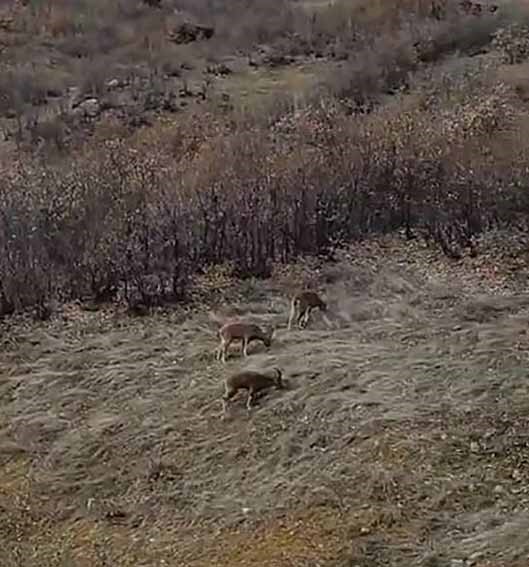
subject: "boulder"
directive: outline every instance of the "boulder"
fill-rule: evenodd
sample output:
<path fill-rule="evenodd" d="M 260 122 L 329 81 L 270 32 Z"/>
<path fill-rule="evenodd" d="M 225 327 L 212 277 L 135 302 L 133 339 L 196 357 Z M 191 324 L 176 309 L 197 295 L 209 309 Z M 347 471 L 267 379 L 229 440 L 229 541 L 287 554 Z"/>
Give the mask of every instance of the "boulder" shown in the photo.
<path fill-rule="evenodd" d="M 75 106 L 75 114 L 79 114 L 91 118 L 95 118 L 100 114 L 101 110 L 101 105 L 99 99 L 92 97 L 84 100 Z"/>
<path fill-rule="evenodd" d="M 168 36 L 171 41 L 177 44 L 185 44 L 200 40 L 210 40 L 214 35 L 215 31 L 213 27 L 189 22 L 181 22 L 172 29 Z"/>

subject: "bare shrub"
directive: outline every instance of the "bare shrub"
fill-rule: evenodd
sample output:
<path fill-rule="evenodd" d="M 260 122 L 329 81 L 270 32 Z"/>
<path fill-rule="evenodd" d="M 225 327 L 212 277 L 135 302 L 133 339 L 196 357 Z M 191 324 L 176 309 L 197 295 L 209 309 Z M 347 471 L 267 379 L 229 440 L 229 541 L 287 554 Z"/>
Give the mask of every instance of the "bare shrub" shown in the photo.
<path fill-rule="evenodd" d="M 200 113 L 181 125 L 181 133 L 170 132 L 186 145 L 166 144 L 167 137 L 141 140 L 140 145 L 111 144 L 71 163 L 69 169 L 23 170 L 19 177 L 4 183 L 4 233 L 0 240 L 0 273 L 7 305 L 27 306 L 48 298 L 111 297 L 121 289 L 128 303 L 153 306 L 185 297 L 192 272 L 229 262 L 240 276 L 269 276 L 273 262 L 287 262 L 301 255 L 331 254 L 337 246 L 371 232 L 384 232 L 402 228 L 411 237 L 416 230 L 437 241 L 448 255 L 457 257 L 462 246 L 467 246 L 474 235 L 494 224 L 511 222 L 515 210 L 523 210 L 523 202 L 513 207 L 510 194 L 497 188 L 523 182 L 522 169 L 492 169 L 485 150 L 492 133 L 508 127 L 511 114 L 505 104 L 509 97 L 501 85 L 487 92 L 480 83 L 463 98 L 447 98 L 442 107 L 382 109 L 364 117 L 347 117 L 339 103 L 330 100 L 285 114 L 271 124 L 248 121 L 241 127 L 226 125 L 220 117 Z"/>
<path fill-rule="evenodd" d="M 379 102 L 381 94 L 392 94 L 407 87 L 409 75 L 416 69 L 418 61 L 416 52 L 409 37 L 404 36 L 400 38 L 383 37 L 379 41 L 375 40 L 372 45 L 366 47 L 338 71 L 331 80 L 332 90 L 338 97 L 349 99 L 352 108 L 359 110 L 370 109 Z"/>
<path fill-rule="evenodd" d="M 66 142 L 68 126 L 62 116 L 57 116 L 35 124 L 33 128 L 30 129 L 31 140 L 34 145 L 41 146 L 48 148 L 52 147 L 57 150 L 63 152 L 66 148 Z"/>
<path fill-rule="evenodd" d="M 6 70 L 2 74 L 2 80 L 0 84 L 0 97 L 4 110 L 13 109 L 26 105 L 40 105 L 44 103 L 50 93 L 54 94 L 59 86 L 57 81 L 52 74 L 42 70 L 38 71 L 30 66 L 20 66 Z"/>
<path fill-rule="evenodd" d="M 122 45 L 122 40 L 118 28 L 114 25 L 110 24 L 100 26 L 96 31 L 66 36 L 59 43 L 59 49 L 65 54 L 76 58 L 93 57 L 109 53 Z"/>
<path fill-rule="evenodd" d="M 120 135 L 112 142 L 100 142 L 70 155 L 67 163 L 24 162 L 15 173 L 3 176 L 0 183 L 0 295 L 4 311 L 60 300 L 91 296 L 102 301 L 122 296 L 130 305 L 149 307 L 187 298 L 194 274 L 227 264 L 238 277 L 268 277 L 277 261 L 285 263 L 304 255 L 330 257 L 339 246 L 370 234 L 402 229 L 409 238 L 419 233 L 436 242 L 451 257 L 458 258 L 476 235 L 490 227 L 514 224 L 529 211 L 525 191 L 525 153 L 502 152 L 492 139 L 514 129 L 515 103 L 508 88 L 481 73 L 454 72 L 421 86 L 409 78 L 421 68 L 416 37 L 443 38 L 448 29 L 459 30 L 454 42 L 436 45 L 432 58 L 465 44 L 480 45 L 495 26 L 483 17 L 481 31 L 465 30 L 452 20 L 434 22 L 422 3 L 416 4 L 417 17 L 433 21 L 418 30 L 402 22 L 402 2 L 387 30 L 346 63 L 329 96 L 309 96 L 306 103 L 293 103 L 288 96 L 274 98 L 271 105 L 240 114 L 218 115 L 208 107 L 184 114 L 177 123 L 140 130 L 125 143 Z M 110 56 L 101 62 L 86 60 L 84 91 L 101 94 L 114 59 Z M 292 11 L 285 21 L 267 29 L 265 38 L 289 49 L 288 37 L 295 39 L 299 24 L 310 22 Z M 3 84 L 4 100 L 30 104 L 39 92 L 25 73 L 13 84 Z M 153 70 L 147 92 L 159 98 L 164 94 L 158 79 L 157 58 L 169 51 L 152 43 L 148 56 Z M 363 25 L 381 27 L 387 4 L 363 5 Z M 359 24 L 352 21 L 341 27 L 343 42 L 356 42 L 365 35 Z M 48 136 L 60 148 L 64 138 L 48 123 Z M 251 42 L 262 40 L 257 23 L 249 37 Z M 228 9 L 213 6 L 212 16 L 225 17 Z M 47 130 L 44 123 L 35 136 L 44 138 Z M 365 106 L 370 113 L 351 113 Z M 378 104 L 392 94 L 391 104 Z"/>
<path fill-rule="evenodd" d="M 99 58 L 93 58 L 85 59 L 79 69 L 81 72 L 80 93 L 84 95 L 99 96 L 103 95 L 107 89 L 106 84 L 112 75 L 113 67 L 113 62 L 105 58 L 101 57 Z"/>
<path fill-rule="evenodd" d="M 497 48 L 502 54 L 504 63 L 513 64 L 520 63 L 529 57 L 529 26 L 516 23 L 506 27 L 501 28 L 494 34 L 493 46 Z"/>

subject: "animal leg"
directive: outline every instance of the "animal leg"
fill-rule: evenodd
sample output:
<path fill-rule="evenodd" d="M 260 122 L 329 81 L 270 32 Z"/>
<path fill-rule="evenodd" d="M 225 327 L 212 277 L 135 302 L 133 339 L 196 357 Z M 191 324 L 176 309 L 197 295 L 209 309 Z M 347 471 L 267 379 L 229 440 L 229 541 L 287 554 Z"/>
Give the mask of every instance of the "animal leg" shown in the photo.
<path fill-rule="evenodd" d="M 220 360 L 222 348 L 222 342 L 216 347 L 215 352 L 215 360 Z"/>
<path fill-rule="evenodd" d="M 221 401 L 222 403 L 222 412 L 221 416 L 223 420 L 226 417 L 227 413 L 227 411 L 228 403 L 223 397 Z"/>
<path fill-rule="evenodd" d="M 230 344 L 230 341 L 224 341 L 222 347 L 222 362 L 225 363 L 226 363 L 226 355 L 228 348 Z"/>
<path fill-rule="evenodd" d="M 304 314 L 304 310 L 303 312 L 300 308 L 297 319 L 297 324 L 300 329 L 302 328 L 302 321 Z"/>
<path fill-rule="evenodd" d="M 288 325 L 288 330 L 290 331 L 291 329 L 292 323 L 296 313 L 296 306 L 294 301 L 291 302 L 291 307 L 289 316 Z"/>
<path fill-rule="evenodd" d="M 223 418 L 226 416 L 228 407 L 231 400 L 235 394 L 237 392 L 227 389 L 225 393 L 222 398 L 223 414 Z"/>
<path fill-rule="evenodd" d="M 306 328 L 307 324 L 308 324 L 312 309 L 310 308 L 308 309 L 307 309 L 305 317 L 305 325 L 304 325 Z"/>
<path fill-rule="evenodd" d="M 243 341 L 243 355 L 244 357 L 248 357 L 248 350 L 247 352 L 249 342 L 247 338 L 244 338 Z"/>
<path fill-rule="evenodd" d="M 248 393 L 247 402 L 246 406 L 248 411 L 250 411 L 254 400 L 255 393 L 251 388 Z"/>
<path fill-rule="evenodd" d="M 304 311 L 300 312 L 300 314 L 298 320 L 298 325 L 300 329 L 303 329 L 306 325 L 307 324 L 309 308 L 306 308 Z"/>

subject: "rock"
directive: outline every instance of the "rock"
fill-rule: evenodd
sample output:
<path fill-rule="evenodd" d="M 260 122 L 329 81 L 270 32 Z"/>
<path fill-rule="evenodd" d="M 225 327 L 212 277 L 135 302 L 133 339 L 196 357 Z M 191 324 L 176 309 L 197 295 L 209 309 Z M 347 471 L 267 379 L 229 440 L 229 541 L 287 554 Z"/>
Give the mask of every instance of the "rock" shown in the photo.
<path fill-rule="evenodd" d="M 200 40 L 210 40 L 214 35 L 215 31 L 213 27 L 189 22 L 182 22 L 169 32 L 168 36 L 169 40 L 177 44 L 185 44 Z"/>
<path fill-rule="evenodd" d="M 203 98 L 205 93 L 204 84 L 196 81 L 185 81 L 182 87 L 179 92 L 180 97 L 189 98 L 196 98 L 201 97 Z"/>
<path fill-rule="evenodd" d="M 361 526 L 360 533 L 363 534 L 369 534 L 371 531 L 369 527 L 365 526 L 363 526 L 362 528 Z"/>
<path fill-rule="evenodd" d="M 178 78 L 182 76 L 182 69 L 180 65 L 175 61 L 166 61 L 163 66 L 163 72 L 167 78 Z"/>
<path fill-rule="evenodd" d="M 282 54 L 273 54 L 265 59 L 265 63 L 270 67 L 274 67 L 285 66 L 290 64 L 295 61 L 293 57 Z"/>
<path fill-rule="evenodd" d="M 117 79 L 112 79 L 108 81 L 106 85 L 108 89 L 112 90 L 118 88 L 120 85 L 120 81 Z"/>
<path fill-rule="evenodd" d="M 223 63 L 216 65 L 211 65 L 207 67 L 206 72 L 213 75 L 220 76 L 226 76 L 232 73 L 232 71 L 230 67 Z"/>
<path fill-rule="evenodd" d="M 87 117 L 94 118 L 100 114 L 101 110 L 101 104 L 97 98 L 94 97 L 83 100 L 74 106 L 74 110 L 75 114 L 79 114 Z"/>
<path fill-rule="evenodd" d="M 482 558 L 484 554 L 482 551 L 478 551 L 473 553 L 468 557 L 467 563 L 471 565 L 472 565 Z"/>
<path fill-rule="evenodd" d="M 258 67 L 265 66 L 273 68 L 276 67 L 285 66 L 295 62 L 295 58 L 291 56 L 274 50 L 264 46 L 259 49 L 258 53 L 251 55 L 248 64 L 252 67 Z"/>
<path fill-rule="evenodd" d="M 181 110 L 179 98 L 178 100 L 177 96 L 173 93 L 171 93 L 165 97 L 162 102 L 161 107 L 164 111 L 173 113 L 177 112 Z"/>

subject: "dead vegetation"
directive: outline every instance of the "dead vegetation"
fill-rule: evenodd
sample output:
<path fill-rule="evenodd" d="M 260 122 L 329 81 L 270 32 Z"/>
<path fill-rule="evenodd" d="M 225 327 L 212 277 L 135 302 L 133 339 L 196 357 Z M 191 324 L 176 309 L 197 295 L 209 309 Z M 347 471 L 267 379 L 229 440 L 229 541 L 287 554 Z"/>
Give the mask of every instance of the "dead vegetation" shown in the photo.
<path fill-rule="evenodd" d="M 267 18 L 260 20 L 267 32 L 248 31 L 244 50 L 222 25 L 233 13 L 214 8 L 209 17 L 197 6 L 162 1 L 161 6 L 113 4 L 78 21 L 75 0 L 22 7 L 19 33 L 35 29 L 38 38 L 51 35 L 53 49 L 60 49 L 57 37 L 84 42 L 92 33 L 107 34 L 119 44 L 97 57 L 58 58 L 63 64 L 32 75 L 30 69 L 12 62 L 3 88 L 6 139 L 16 141 L 17 157 L 5 163 L 1 187 L 3 230 L 0 234 L 0 312 L 5 315 L 27 307 L 47 315 L 54 301 L 127 301 L 131 313 L 147 313 L 154 308 L 190 299 L 196 274 L 226 263 L 237 277 L 269 277 L 273 263 L 288 263 L 310 253 L 331 259 L 336 249 L 368 234 L 404 230 L 408 238 L 423 237 L 437 244 L 451 259 L 477 253 L 473 240 L 486 229 L 524 225 L 527 210 L 526 183 L 525 104 L 521 78 L 515 85 L 505 82 L 505 66 L 523 58 L 522 33 L 525 15 L 504 9 L 478 16 L 462 14 L 456 4 L 445 2 L 441 19 L 430 14 L 431 2 L 335 3 L 323 10 L 284 3 L 285 19 L 277 30 Z M 238 72 L 209 72 L 241 61 L 245 48 L 264 82 L 294 73 L 294 65 L 302 64 L 299 76 L 318 63 L 318 84 L 311 80 L 301 94 L 270 92 L 266 106 L 246 97 L 246 111 L 222 87 L 232 83 L 232 93 L 242 92 L 254 79 L 248 65 Z M 181 22 L 193 22 L 195 30 L 215 29 L 209 36 L 178 47 L 161 39 L 159 29 L 183 30 Z M 205 52 L 225 40 L 225 49 L 242 49 L 229 65 L 220 57 L 215 61 Z M 129 48 L 140 49 L 140 59 L 127 58 L 133 68 L 119 64 Z M 208 80 L 193 84 L 190 79 L 204 63 Z M 52 93 L 53 71 L 61 72 L 62 87 Z M 49 28 L 54 20 L 78 22 L 72 27 Z M 75 77 L 67 73 L 75 67 L 83 79 L 73 87 L 67 86 Z M 48 98 L 56 93 L 56 112 L 51 111 Z M 181 61 L 180 70 L 167 68 L 168 61 Z M 122 30 L 112 35 L 107 28 L 111 24 Z M 209 98 L 209 88 L 223 96 Z M 106 76 L 116 62 L 116 75 Z M 127 37 L 121 27 L 134 29 Z"/>
<path fill-rule="evenodd" d="M 456 267 L 424 247 L 389 241 L 368 243 L 315 277 L 321 285 L 330 272 L 335 281 L 325 286 L 334 315 L 332 330 L 316 315 L 309 330 L 286 332 L 287 299 L 281 277 L 251 287 L 233 283 L 223 303 L 279 328 L 278 338 L 269 354 L 252 354 L 251 366 L 229 361 L 227 374 L 248 370 L 263 372 L 272 365 L 282 368 L 289 387 L 279 395 L 269 394 L 249 415 L 235 403 L 232 420 L 219 420 L 223 368 L 209 354 L 215 343 L 214 326 L 203 311 L 179 320 L 175 313 L 128 321 L 96 313 L 64 312 L 64 318 L 24 329 L 14 325 L 5 337 L 2 356 L 1 494 L 2 565 L 46 564 L 153 565 L 218 566 L 347 564 L 451 565 L 458 561 L 513 567 L 527 555 L 527 392 L 525 379 L 528 352 L 527 333 L 529 300 L 510 283 L 497 292 L 480 259 L 469 259 L 462 276 L 453 271 Z M 445 274 L 432 275 L 444 264 Z"/>
<path fill-rule="evenodd" d="M 0 18 L 0 125 L 4 137 L 0 159 L 0 480 L 0 563 L 6 567 L 84 565 L 266 566 L 526 567 L 527 561 L 527 337 L 527 131 L 527 14 L 523 6 L 429 0 L 291 2 L 168 0 L 158 2 L 40 1 L 3 3 Z M 280 395 L 268 395 L 250 414 L 221 422 L 217 410 L 225 376 L 283 368 L 288 386 Z M 220 322 L 234 318 L 278 329 L 268 351 L 218 364 L 212 355 Z M 297 288 L 324 290 L 328 320 L 316 311 L 307 329 L 287 333 L 289 300 Z"/>

